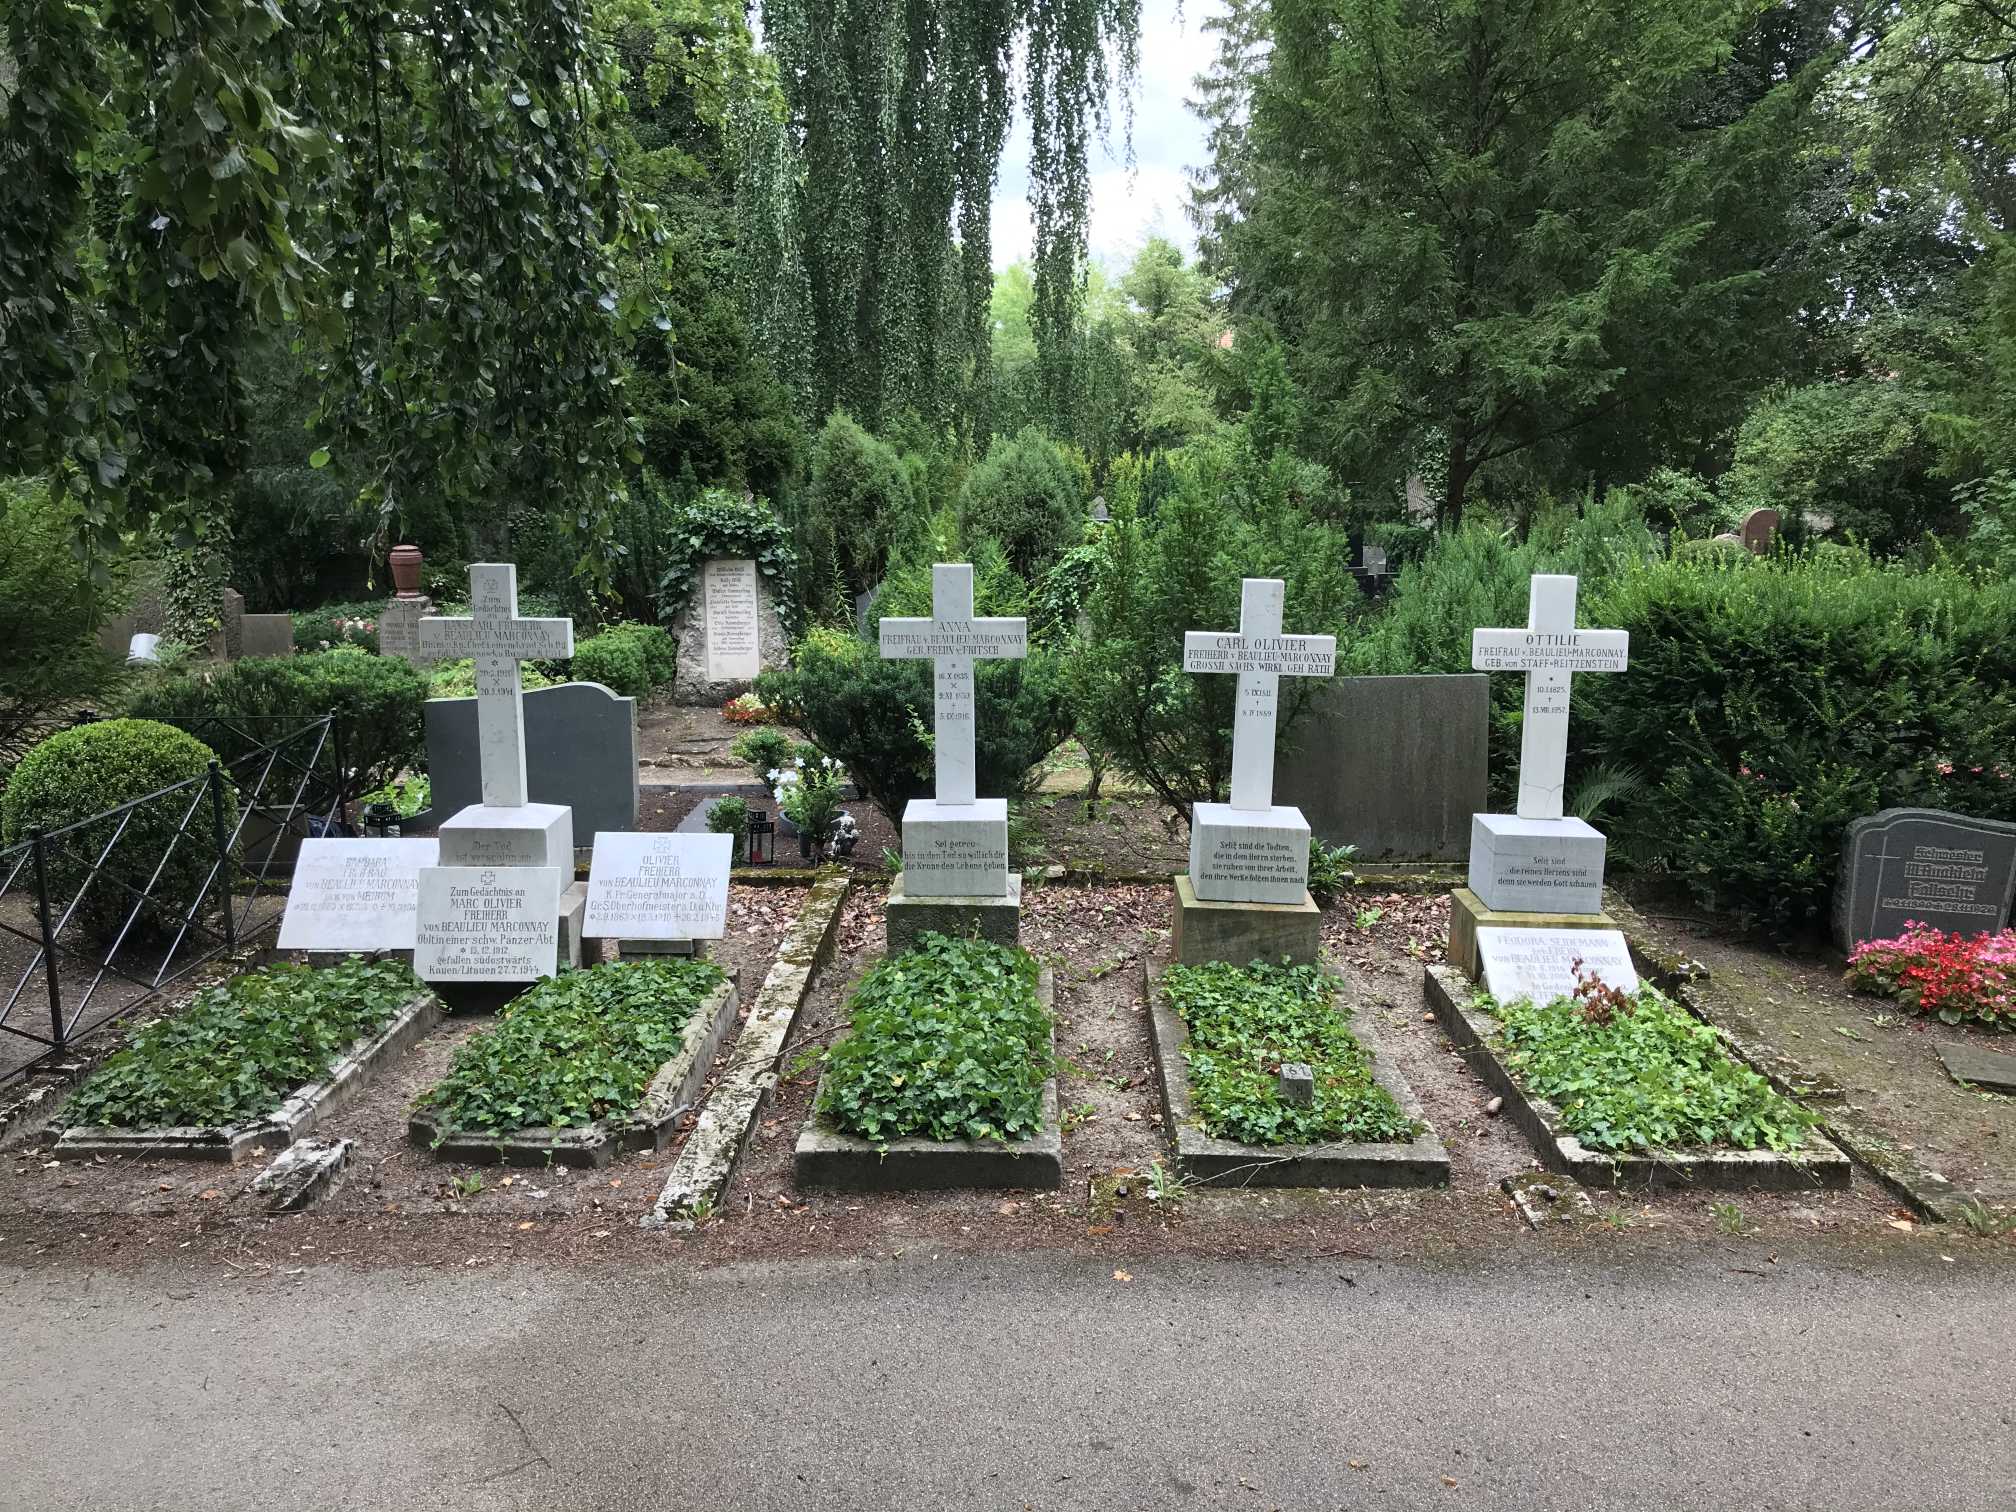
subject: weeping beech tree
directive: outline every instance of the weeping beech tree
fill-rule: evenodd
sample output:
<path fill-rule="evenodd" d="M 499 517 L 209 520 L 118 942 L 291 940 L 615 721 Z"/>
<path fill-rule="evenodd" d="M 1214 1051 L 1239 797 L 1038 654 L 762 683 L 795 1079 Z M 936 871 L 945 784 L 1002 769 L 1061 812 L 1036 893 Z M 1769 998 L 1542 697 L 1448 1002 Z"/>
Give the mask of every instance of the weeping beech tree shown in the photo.
<path fill-rule="evenodd" d="M 1071 334 L 1079 302 L 1089 219 L 1091 143 L 1107 128 L 1111 86 L 1130 84 L 1138 64 L 1138 0 L 766 0 L 761 21 L 787 105 L 783 121 L 752 111 L 743 121 L 740 222 L 751 322 L 768 350 L 804 354 L 803 393 L 815 417 L 841 407 L 872 428 L 905 410 L 982 435 L 987 425 L 992 193 L 1016 103 L 1015 64 L 1032 134 L 1030 192 L 1035 234 L 1033 323 L 1046 404 L 1054 415 L 1066 414 L 1073 389 Z"/>

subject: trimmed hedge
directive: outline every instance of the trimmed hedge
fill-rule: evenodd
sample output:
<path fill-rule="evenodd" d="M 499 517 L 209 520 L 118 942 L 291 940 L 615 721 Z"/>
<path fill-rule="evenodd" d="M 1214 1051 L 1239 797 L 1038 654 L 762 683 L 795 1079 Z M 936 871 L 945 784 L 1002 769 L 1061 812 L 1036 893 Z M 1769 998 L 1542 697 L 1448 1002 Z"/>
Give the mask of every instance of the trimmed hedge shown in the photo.
<path fill-rule="evenodd" d="M 570 667 L 573 680 L 599 683 L 618 695 L 641 698 L 673 680 L 676 672 L 677 642 L 664 628 L 652 625 L 630 623 L 615 625 L 579 643 Z"/>
<path fill-rule="evenodd" d="M 218 860 L 208 796 L 188 791 L 135 809 L 124 821 L 114 816 L 60 838 L 47 847 L 49 880 L 59 907 L 84 888 L 74 917 L 92 937 L 107 942 L 118 935 L 141 889 L 149 889 L 150 901 L 135 921 L 129 939 L 152 940 L 173 935 L 199 900 Z M 12 773 L 0 802 L 0 839 L 9 847 L 29 839 L 34 830 L 52 830 L 85 820 L 170 786 L 203 776 L 214 758 L 212 749 L 179 729 L 149 720 L 121 719 L 85 725 L 55 735 L 30 751 Z M 237 821 L 237 798 L 226 783 L 225 815 L 227 834 Z M 90 869 L 116 834 L 117 839 L 94 880 Z M 193 803 L 197 806 L 186 835 L 180 824 Z M 214 908 L 222 894 L 214 888 L 207 902 Z"/>

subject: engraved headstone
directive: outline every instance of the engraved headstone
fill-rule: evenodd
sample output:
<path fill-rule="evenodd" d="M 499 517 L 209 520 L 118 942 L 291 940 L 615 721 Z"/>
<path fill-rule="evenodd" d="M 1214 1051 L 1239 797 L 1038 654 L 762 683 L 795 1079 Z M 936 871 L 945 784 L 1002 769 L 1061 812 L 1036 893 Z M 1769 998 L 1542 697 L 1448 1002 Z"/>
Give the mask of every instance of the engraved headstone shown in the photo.
<path fill-rule="evenodd" d="M 1524 998 L 1543 1004 L 1573 993 L 1577 987 L 1575 969 L 1627 993 L 1636 993 L 1640 984 L 1623 934 L 1617 930 L 1485 927 L 1477 929 L 1477 940 L 1484 967 L 1486 985 L 1493 998 L 1502 1003 Z"/>
<path fill-rule="evenodd" d="M 1851 822 L 1844 837 L 1840 878 L 1835 901 L 1835 935 L 1844 950 L 1865 939 L 1896 937 L 1911 921 L 1962 935 L 1996 931 L 2008 925 L 2016 889 L 2016 824 L 1927 809 L 1897 808 Z"/>
<path fill-rule="evenodd" d="M 438 862 L 438 842 L 428 838 L 392 838 L 338 839 L 310 837 L 300 842 L 277 944 L 280 949 L 337 952 L 414 949 L 416 941 L 417 879 L 420 870 Z"/>
<path fill-rule="evenodd" d="M 705 562 L 702 575 L 708 679 L 715 681 L 741 681 L 753 679 L 762 670 L 758 634 L 758 596 L 756 563 L 749 559 L 716 559 Z"/>
<path fill-rule="evenodd" d="M 383 605 L 378 620 L 379 650 L 383 655 L 400 657 L 416 667 L 431 666 L 436 658 L 422 651 L 419 627 L 422 620 L 434 614 L 432 600 L 424 596 L 392 598 Z"/>
<path fill-rule="evenodd" d="M 669 629 L 678 646 L 672 696 L 678 703 L 719 704 L 746 691 L 761 672 L 788 664 L 789 644 L 777 607 L 775 591 L 752 558 L 712 558 L 701 562 L 686 601 L 675 614 Z"/>
<path fill-rule="evenodd" d="M 554 974 L 560 939 L 561 872 L 551 867 L 480 867 L 432 866 L 419 872 L 415 972 L 428 982 L 526 982 Z"/>
<path fill-rule="evenodd" d="M 724 936 L 733 838 L 725 834 L 631 833 L 604 832 L 596 838 L 589 880 L 585 932 L 590 937 L 648 940 L 718 939 Z"/>
<path fill-rule="evenodd" d="M 635 830 L 639 812 L 639 779 L 636 701 L 593 683 L 569 683 L 525 692 L 522 701 L 528 798 L 534 803 L 572 808 L 573 844 L 587 846 L 599 832 Z M 480 800 L 476 699 L 428 699 L 424 709 L 427 753 L 435 812 L 451 814 Z"/>

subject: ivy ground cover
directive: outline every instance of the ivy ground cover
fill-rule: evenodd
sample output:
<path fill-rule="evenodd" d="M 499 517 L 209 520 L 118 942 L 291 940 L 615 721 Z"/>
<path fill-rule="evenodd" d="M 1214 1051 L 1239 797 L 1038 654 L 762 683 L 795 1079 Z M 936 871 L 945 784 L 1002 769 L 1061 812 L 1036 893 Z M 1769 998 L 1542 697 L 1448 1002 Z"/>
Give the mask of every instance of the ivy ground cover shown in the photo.
<path fill-rule="evenodd" d="M 407 966 L 397 961 L 366 962 L 354 957 L 336 966 L 319 969 L 290 964 L 268 966 L 199 992 L 182 1013 L 140 1026 L 70 1099 L 62 1118 L 69 1127 L 225 1127 L 270 1114 L 299 1088 L 324 1078 L 350 1046 L 384 1028 L 400 1009 L 428 991 Z"/>
<path fill-rule="evenodd" d="M 1558 1106 L 1564 1126 L 1592 1150 L 1607 1152 L 1720 1148 L 1787 1152 L 1800 1148 L 1818 1120 L 1795 1103 L 1776 1092 L 1762 1076 L 1728 1057 L 1720 1034 L 1648 986 L 1632 996 L 1606 991 L 1537 1004 L 1524 999 L 1501 1005 L 1482 994 L 1477 1005 L 1498 1018 L 1502 1027 L 1496 1048 L 1507 1070 L 1526 1090 Z"/>
<path fill-rule="evenodd" d="M 1035 1135 L 1042 1125 L 1043 1086 L 1052 1073 L 1052 1017 L 1040 1002 L 1038 962 L 1020 948 L 926 933 L 914 949 L 872 966 L 849 998 L 850 1034 L 830 1051 L 815 1110 L 831 1127 L 882 1145 L 899 1138 L 1016 1141 Z"/>
<path fill-rule="evenodd" d="M 697 1009 L 726 979 L 720 967 L 698 959 L 651 960 L 599 965 L 540 982 L 507 1004 L 497 1025 L 474 1035 L 458 1049 L 447 1076 L 419 1098 L 420 1106 L 440 1113 L 449 1128 L 502 1134 L 528 1128 L 570 1128 L 629 1113 L 640 1104 L 656 1071 L 680 1052 Z"/>
<path fill-rule="evenodd" d="M 1188 1029 L 1183 1053 L 1196 1114 L 1215 1137 L 1253 1145 L 1406 1142 L 1421 1131 L 1373 1076 L 1370 1054 L 1351 1032 L 1337 1002 L 1337 979 L 1313 966 L 1280 966 L 1256 962 L 1246 968 L 1219 962 L 1196 966 L 1171 965 L 1162 975 L 1160 991 Z M 1278 1091 L 1280 1066 L 1300 1062 L 1312 1067 L 1315 1085 L 1314 1102 L 1305 1106 L 1283 1102 Z"/>

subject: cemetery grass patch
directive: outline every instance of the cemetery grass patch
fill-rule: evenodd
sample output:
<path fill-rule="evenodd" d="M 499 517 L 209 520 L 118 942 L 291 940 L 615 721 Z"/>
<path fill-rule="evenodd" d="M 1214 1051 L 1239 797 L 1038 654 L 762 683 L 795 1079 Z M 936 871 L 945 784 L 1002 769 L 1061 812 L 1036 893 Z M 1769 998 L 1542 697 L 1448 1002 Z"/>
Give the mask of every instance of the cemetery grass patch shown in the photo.
<path fill-rule="evenodd" d="M 1143 961 L 1144 987 L 1167 1127 L 1175 1143 L 1178 1168 L 1186 1179 L 1242 1186 L 1415 1187 L 1447 1183 L 1450 1159 L 1399 1072 L 1353 1033 L 1336 1002 L 1341 983 L 1335 974 L 1320 967 L 1221 963 L 1182 967 L 1164 958 Z M 1306 1108 L 1286 1103 L 1278 1093 L 1279 1068 L 1294 1061 L 1311 1066 L 1315 1100 Z"/>
<path fill-rule="evenodd" d="M 471 1037 L 457 1052 L 446 1077 L 420 1097 L 413 1113 L 412 1136 L 437 1147 L 453 1136 L 459 1153 L 493 1147 L 524 1130 L 567 1132 L 638 1112 L 660 1071 L 715 1032 L 713 1022 L 695 1023 L 704 1004 L 718 1009 L 724 992 L 732 1003 L 732 990 L 722 969 L 702 959 L 653 959 L 598 966 L 542 981 L 506 1004 L 498 1024 Z"/>

